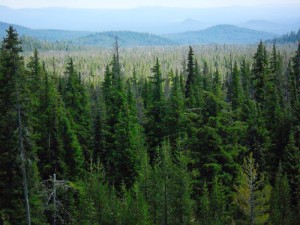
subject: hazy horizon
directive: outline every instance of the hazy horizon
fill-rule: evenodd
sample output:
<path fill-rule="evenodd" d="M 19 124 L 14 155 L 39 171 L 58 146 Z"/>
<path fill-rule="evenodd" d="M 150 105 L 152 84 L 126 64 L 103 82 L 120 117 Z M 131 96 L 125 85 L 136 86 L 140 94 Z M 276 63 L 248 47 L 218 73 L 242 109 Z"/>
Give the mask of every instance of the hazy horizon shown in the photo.
<path fill-rule="evenodd" d="M 220 24 L 228 24 L 240 26 L 251 29 L 270 32 L 276 34 L 283 34 L 290 31 L 299 29 L 300 21 L 300 2 L 293 0 L 288 0 L 283 3 L 282 0 L 265 0 L 261 1 L 255 0 L 248 1 L 230 0 L 225 1 L 217 0 L 210 1 L 198 0 L 141 0 L 143 1 L 133 0 L 128 1 L 114 0 L 109 1 L 99 0 L 88 0 L 84 1 L 74 0 L 56 0 L 52 1 L 46 0 L 0 0 L 0 21 L 24 26 L 35 29 L 49 29 L 68 30 L 89 31 L 94 32 L 126 30 L 159 34 L 163 34 L 199 30 Z"/>
<path fill-rule="evenodd" d="M 143 7 L 164 7 L 187 8 L 217 8 L 239 6 L 243 6 L 253 7 L 260 6 L 279 6 L 295 4 L 300 4 L 299 0 L 285 0 L 284 2 L 281 0 L 251 0 L 247 1 L 233 0 L 213 0 L 209 1 L 203 0 L 184 0 L 186 1 L 178 0 L 127 0 L 126 2 L 123 0 L 86 0 L 84 1 L 76 0 L 14 0 L 0 0 L 0 5 L 6 6 L 10 8 L 17 9 L 41 8 L 58 7 L 68 8 L 91 9 L 129 9 Z"/>

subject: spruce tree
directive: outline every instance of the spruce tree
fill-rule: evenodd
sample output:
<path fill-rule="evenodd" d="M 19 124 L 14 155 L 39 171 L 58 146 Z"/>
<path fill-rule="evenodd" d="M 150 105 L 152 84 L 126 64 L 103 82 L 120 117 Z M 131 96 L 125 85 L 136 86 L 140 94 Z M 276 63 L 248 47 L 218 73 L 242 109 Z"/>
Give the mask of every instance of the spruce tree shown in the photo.
<path fill-rule="evenodd" d="M 261 40 L 258 46 L 257 51 L 254 56 L 254 62 L 252 72 L 252 79 L 254 91 L 254 96 L 255 100 L 259 103 L 263 103 L 265 99 L 266 89 L 265 91 L 265 86 L 267 82 L 269 74 L 268 55 L 265 47 L 262 42 Z"/>
<path fill-rule="evenodd" d="M 297 89 L 298 91 L 298 95 L 300 92 L 300 42 L 298 42 L 298 47 L 296 53 L 296 54 L 293 58 L 293 68 L 296 84 Z"/>
<path fill-rule="evenodd" d="M 85 86 L 79 73 L 75 69 L 74 63 L 72 58 L 70 58 L 65 72 L 66 78 L 66 85 L 65 89 L 63 93 L 65 105 L 71 118 L 71 122 L 76 135 L 82 150 L 85 157 L 85 161 L 89 161 L 92 156 L 92 154 L 90 149 L 91 141 L 90 139 L 91 127 L 90 100 L 89 100 L 87 92 Z"/>
<path fill-rule="evenodd" d="M 59 179 L 76 179 L 82 174 L 84 159 L 81 147 L 79 143 L 75 132 L 68 117 L 62 97 L 58 91 L 56 86 L 57 82 L 57 79 L 55 75 L 51 75 L 46 74 L 44 93 L 44 97 L 43 108 L 41 117 L 42 121 L 46 128 L 41 131 L 39 141 L 41 148 L 38 152 L 40 161 L 38 162 L 42 177 L 45 180 L 55 173 Z"/>
<path fill-rule="evenodd" d="M 231 96 L 232 106 L 233 110 L 235 110 L 239 107 L 240 107 L 243 96 L 242 95 L 241 83 L 240 78 L 240 73 L 237 65 L 237 61 L 236 63 L 235 61 L 232 73 L 232 86 L 231 84 L 232 92 L 232 98 Z"/>
<path fill-rule="evenodd" d="M 184 125 L 183 123 L 185 119 L 184 118 L 184 97 L 180 88 L 179 77 L 177 73 L 173 79 L 173 85 L 172 85 L 170 97 L 167 103 L 166 116 L 165 115 L 166 130 L 166 134 L 170 140 L 170 142 L 175 144 L 177 139 L 184 133 Z"/>
<path fill-rule="evenodd" d="M 164 116 L 165 118 L 165 109 L 162 85 L 163 81 L 162 75 L 161 73 L 160 64 L 157 57 L 154 67 L 152 69 L 153 76 L 151 78 L 150 76 L 152 88 L 151 93 L 151 101 L 149 104 L 147 115 L 148 119 L 147 123 L 145 127 L 146 137 L 147 142 L 149 146 L 150 162 L 153 163 L 156 157 L 156 148 L 160 146 L 162 142 L 165 135 Z"/>
<path fill-rule="evenodd" d="M 154 180 L 151 192 L 152 196 L 148 199 L 150 214 L 154 220 L 153 221 L 154 224 L 162 224 L 166 225 L 171 224 L 191 224 L 191 220 L 193 212 L 193 201 L 191 198 L 191 183 L 190 176 L 187 170 L 186 163 L 183 155 L 178 154 L 177 163 L 172 155 L 170 145 L 168 141 L 164 141 L 162 146 L 159 150 L 159 154 L 153 169 L 153 176 Z"/>
<path fill-rule="evenodd" d="M 24 100 L 25 88 L 23 84 L 26 78 L 24 75 L 24 66 L 23 57 L 19 55 L 22 51 L 18 34 L 12 26 L 8 26 L 7 35 L 3 40 L 0 52 L 0 112 L 0 142 L 1 148 L 0 152 L 1 160 L 1 175 L 0 189 L 1 187 L 0 201 L 1 207 L 6 210 L 2 213 L 7 217 L 9 222 L 13 224 L 27 224 L 31 224 L 30 207 L 29 203 L 28 174 L 28 161 L 27 154 L 30 154 L 31 149 L 25 139 L 27 139 L 26 128 L 27 128 L 26 109 L 28 105 L 22 104 L 22 100 Z"/>
<path fill-rule="evenodd" d="M 191 46 L 189 46 L 189 49 L 187 61 L 187 76 L 185 88 L 185 97 L 188 98 L 191 96 L 191 88 L 195 80 L 195 69 L 194 54 L 193 50 Z"/>

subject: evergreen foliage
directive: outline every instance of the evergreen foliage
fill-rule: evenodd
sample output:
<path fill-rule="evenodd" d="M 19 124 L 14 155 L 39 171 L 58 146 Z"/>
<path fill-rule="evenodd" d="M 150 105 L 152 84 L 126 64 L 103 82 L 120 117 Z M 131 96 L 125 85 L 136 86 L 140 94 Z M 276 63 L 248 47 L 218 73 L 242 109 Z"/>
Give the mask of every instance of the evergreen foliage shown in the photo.
<path fill-rule="evenodd" d="M 31 56 L 23 55 L 19 37 L 13 27 L 9 27 L 0 51 L 0 224 L 53 224 L 162 225 L 202 224 L 206 225 L 239 224 L 299 224 L 300 188 L 300 87 L 299 70 L 300 46 L 290 55 L 283 51 L 283 47 L 274 44 L 272 48 L 260 42 L 256 50 L 246 56 L 241 53 L 234 55 L 235 50 L 226 56 L 229 46 L 188 47 L 183 65 L 177 59 L 183 55 L 169 48 L 157 57 L 155 50 L 145 58 L 133 54 L 125 55 L 131 62 L 124 60 L 117 38 L 111 56 L 92 63 L 87 58 L 83 64 L 76 56 L 64 58 L 52 58 L 51 63 L 42 61 L 46 58 L 35 49 Z M 99 70 L 103 71 L 105 77 L 96 76 Z M 194 49 L 203 50 L 200 57 Z"/>

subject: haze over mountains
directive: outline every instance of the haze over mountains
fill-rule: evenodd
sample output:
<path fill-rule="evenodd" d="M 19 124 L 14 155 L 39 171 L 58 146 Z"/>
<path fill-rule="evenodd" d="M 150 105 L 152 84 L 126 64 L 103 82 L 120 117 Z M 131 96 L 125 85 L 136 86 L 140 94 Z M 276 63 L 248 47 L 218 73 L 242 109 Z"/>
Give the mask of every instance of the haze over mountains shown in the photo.
<path fill-rule="evenodd" d="M 147 32 L 157 34 L 164 34 L 200 30 L 216 25 L 223 24 L 227 24 L 236 25 L 252 29 L 278 34 L 283 34 L 293 30 L 298 30 L 300 23 L 300 4 L 286 5 L 269 5 L 246 7 L 237 7 L 201 8 L 196 9 L 188 8 L 156 7 L 141 7 L 129 9 L 83 9 L 61 8 L 38 8 L 12 9 L 5 6 L 0 6 L 0 21 L 16 24 L 36 29 L 52 29 L 75 30 L 95 32 L 111 31 L 128 30 L 138 32 Z"/>
<path fill-rule="evenodd" d="M 9 24 L 13 24 L 20 35 L 32 37 L 31 42 L 47 41 L 52 42 L 54 41 L 63 42 L 63 45 L 109 47 L 113 42 L 115 37 L 118 36 L 120 44 L 125 47 L 140 46 L 155 46 L 178 45 L 203 44 L 215 43 L 220 44 L 242 44 L 255 43 L 261 40 L 270 40 L 292 31 L 297 31 L 300 27 L 300 15 L 298 12 L 300 8 L 300 4 L 293 5 L 273 6 L 211 8 L 201 9 L 161 7 L 142 7 L 130 9 L 83 9 L 61 8 L 36 8 L 14 9 L 4 6 L 0 6 L 0 27 L 0 38 L 4 37 Z"/>
<path fill-rule="evenodd" d="M 156 46 L 179 45 L 204 44 L 214 43 L 219 44 L 244 44 L 255 43 L 261 40 L 265 40 L 275 38 L 274 34 L 266 32 L 253 30 L 241 27 L 230 25 L 219 25 L 208 28 L 202 30 L 160 35 L 148 33 L 125 31 L 88 32 L 84 31 L 53 30 L 49 29 L 32 29 L 22 26 L 13 24 L 13 25 L 20 35 L 35 38 L 28 41 L 35 43 L 39 41 L 60 42 L 64 44 L 75 46 L 86 46 L 109 47 L 115 41 L 115 37 L 118 37 L 120 43 L 123 47 L 144 46 Z M 6 29 L 11 25 L 7 23 L 0 22 L 0 38 L 4 37 L 6 33 Z"/>

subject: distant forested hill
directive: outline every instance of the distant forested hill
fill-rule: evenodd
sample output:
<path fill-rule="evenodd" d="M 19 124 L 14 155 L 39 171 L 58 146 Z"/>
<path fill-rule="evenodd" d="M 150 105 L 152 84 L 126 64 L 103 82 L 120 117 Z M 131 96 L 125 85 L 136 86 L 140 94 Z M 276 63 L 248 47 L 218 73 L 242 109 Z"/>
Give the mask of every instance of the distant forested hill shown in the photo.
<path fill-rule="evenodd" d="M 266 32 L 253 30 L 245 28 L 235 26 L 231 25 L 216 25 L 218 26 L 211 27 L 203 30 L 197 31 L 193 31 L 181 33 L 167 35 L 166 37 L 183 44 L 200 44 L 217 43 L 222 44 L 226 43 L 231 44 L 239 43 L 237 44 L 255 43 L 261 40 L 269 39 L 274 37 L 274 34 Z"/>
<path fill-rule="evenodd" d="M 90 34 L 90 35 L 73 40 L 72 43 L 76 44 L 92 46 L 99 46 L 104 47 L 111 46 L 117 36 L 121 46 L 125 47 L 138 46 L 152 46 L 173 45 L 177 43 L 169 39 L 156 35 L 148 33 L 142 33 L 127 31 L 108 31 L 110 32 L 105 32 Z"/>
<path fill-rule="evenodd" d="M 40 49 L 48 49 L 53 47 L 57 49 L 70 47 L 71 49 L 74 45 L 81 46 L 89 46 L 110 47 L 114 41 L 115 37 L 118 37 L 120 43 L 123 47 L 142 46 L 151 46 L 174 45 L 175 42 L 161 36 L 148 33 L 142 33 L 127 31 L 113 31 L 97 33 L 80 31 L 53 30 L 41 29 L 31 29 L 23 26 L 17 25 L 13 25 L 18 32 L 21 37 L 22 35 L 23 45 L 24 50 L 29 49 L 33 46 L 35 46 Z M 0 37 L 1 39 L 6 35 L 6 31 L 10 24 L 2 22 L 0 22 Z"/>
<path fill-rule="evenodd" d="M 175 33 L 162 36 L 149 33 L 144 33 L 128 31 L 110 31 L 97 33 L 80 31 L 54 30 L 32 29 L 14 24 L 14 26 L 21 36 L 25 36 L 23 44 L 24 49 L 32 49 L 34 43 L 38 49 L 52 49 L 51 45 L 56 49 L 72 49 L 75 45 L 77 48 L 83 46 L 110 47 L 117 36 L 122 47 L 151 46 L 189 45 L 194 44 L 209 44 L 213 43 L 220 44 L 242 44 L 257 43 L 261 40 L 271 40 L 276 36 L 271 33 L 244 28 L 231 25 L 219 25 L 202 30 L 185 32 L 183 33 Z M 3 38 L 5 31 L 10 24 L 1 22 L 0 23 L 0 38 Z"/>
<path fill-rule="evenodd" d="M 37 39 L 42 40 L 55 41 L 68 40 L 72 39 L 77 38 L 91 34 L 93 32 L 81 31 L 76 31 L 60 30 L 40 29 L 33 29 L 18 25 L 12 24 L 19 34 L 20 36 L 24 35 L 26 36 L 30 36 Z M 5 36 L 7 28 L 11 25 L 11 24 L 2 22 L 0 22 L 0 35 L 1 39 Z"/>

